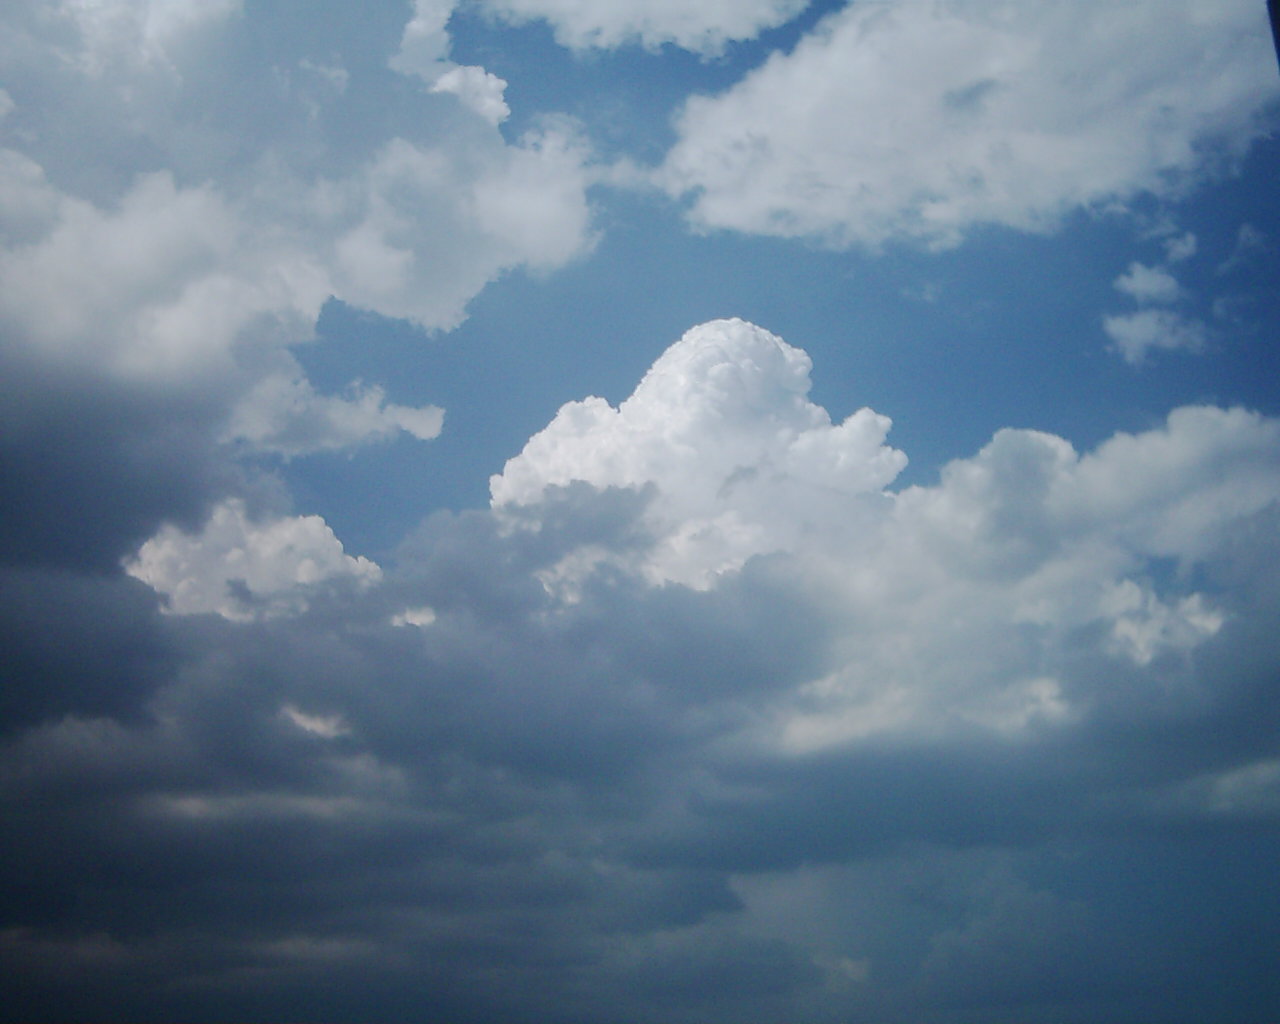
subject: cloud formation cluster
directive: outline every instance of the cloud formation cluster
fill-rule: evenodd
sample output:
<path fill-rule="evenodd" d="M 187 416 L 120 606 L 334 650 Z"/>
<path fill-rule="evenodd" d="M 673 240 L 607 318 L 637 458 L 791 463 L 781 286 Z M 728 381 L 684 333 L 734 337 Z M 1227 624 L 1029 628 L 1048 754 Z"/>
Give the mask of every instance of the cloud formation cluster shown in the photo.
<path fill-rule="evenodd" d="M 0 1018 L 17 1019 L 637 1020 L 1247 1020 L 1280 1001 L 1270 950 L 1279 946 L 1280 708 L 1274 698 L 1280 606 L 1280 420 L 1242 408 L 1193 404 L 1085 449 L 1041 430 L 1005 429 L 931 481 L 903 487 L 888 417 L 865 407 L 836 419 L 811 397 L 812 360 L 796 344 L 738 318 L 695 325 L 659 356 L 625 401 L 570 400 L 491 478 L 489 507 L 433 512 L 377 562 L 348 549 L 323 517 L 295 508 L 277 466 L 404 435 L 427 442 L 443 430 L 444 410 L 371 371 L 330 393 L 297 356 L 331 299 L 432 332 L 457 327 L 475 296 L 504 273 L 555 271 L 596 242 L 591 147 L 574 121 L 551 115 L 508 135 L 508 83 L 454 57 L 452 0 L 362 6 L 198 0 L 15 0 L 0 17 L 0 473 L 0 604 Z M 1090 13 L 1063 6 L 850 3 L 724 93 L 688 100 L 659 180 L 699 225 L 857 245 L 903 240 L 943 249 L 988 224 L 1047 231 L 1071 210 L 1177 193 L 1247 148 L 1275 91 L 1258 5 L 1136 2 Z M 703 3 L 475 0 L 498 26 L 542 19 L 571 48 L 681 46 L 708 57 L 796 16 L 801 0 Z M 1115 287 L 1138 319 L 1103 326 L 1128 361 L 1173 347 L 1195 234 L 1167 231 L 1163 263 L 1121 261 Z M 1264 243 L 1254 229 L 1239 235 L 1239 259 Z"/>
<path fill-rule="evenodd" d="M 1142 0 L 1101 11 L 1060 3 L 982 6 L 969 3 L 851 4 L 831 14 L 789 54 L 777 53 L 725 93 L 689 99 L 677 121 L 678 139 L 657 176 L 671 196 L 690 198 L 689 218 L 698 227 L 813 239 L 838 247 L 905 241 L 939 249 L 953 247 L 978 227 L 996 225 L 1032 232 L 1050 231 L 1074 208 L 1100 209 L 1145 192 L 1175 196 L 1229 154 L 1241 155 L 1264 128 L 1262 116 L 1278 94 L 1264 10 L 1250 0 L 1208 4 L 1195 0 Z"/>
<path fill-rule="evenodd" d="M 0 781 L 14 827 L 4 852 L 11 915 L 0 953 L 18 988 L 13 1006 L 77 1008 L 124 991 L 139 1015 L 300 1013 L 410 1020 L 456 1017 L 883 1019 L 941 1000 L 1043 1019 L 1083 1019 L 1117 1010 L 1109 990 L 1158 1009 L 1206 1009 L 1222 991 L 1181 981 L 1185 942 L 1208 939 L 1243 954 L 1243 934 L 1205 920 L 1202 901 L 1246 903 L 1251 829 L 1274 829 L 1279 757 L 1273 701 L 1276 528 L 1280 511 L 1280 423 L 1242 410 L 1188 406 L 1146 432 L 1118 435 L 1085 454 L 1051 434 L 1009 429 L 929 486 L 889 488 L 903 457 L 883 443 L 888 421 L 865 409 L 838 425 L 807 398 L 809 357 L 753 324 L 723 320 L 692 329 L 658 360 L 626 403 L 571 402 L 493 482 L 493 509 L 431 516 L 382 570 L 348 555 L 318 519 L 256 519 L 229 503 L 199 532 L 168 531 L 146 545 L 130 572 L 171 596 L 161 617 L 129 580 L 111 633 L 146 669 L 110 713 L 82 696 L 62 714 L 40 713 L 0 749 Z M 1183 844 L 1204 842 L 1239 864 L 1212 888 L 1179 886 Z M 1154 918 L 1122 912 L 1118 861 L 1161 895 Z M 1151 985 L 1119 979 L 1127 949 L 1156 949 Z M 53 871 L 78 880 L 75 913 L 57 903 Z M 1252 993 L 1273 983 L 1246 961 L 1232 976 Z"/>
<path fill-rule="evenodd" d="M 289 347 L 311 340 L 320 311 L 330 298 L 431 329 L 451 329 L 486 282 L 515 267 L 549 270 L 591 246 L 585 145 L 570 125 L 556 122 L 508 144 L 486 117 L 457 106 L 453 97 L 415 90 L 402 117 L 369 123 L 362 136 L 339 131 L 366 87 L 325 53 L 289 53 L 266 13 L 237 4 L 156 4 L 141 0 L 9 5 L 3 14 L 8 74 L 0 167 L 0 323 L 6 335 L 4 373 L 14 391 L 4 458 L 16 485 L 39 487 L 24 464 L 25 437 L 41 430 L 40 417 L 78 391 L 92 391 L 78 424 L 109 482 L 91 500 L 104 508 L 118 502 L 138 448 L 157 448 L 152 422 L 165 420 L 172 445 L 172 482 L 138 480 L 134 504 L 153 504 L 115 552 L 166 516 L 190 519 L 227 454 L 276 453 L 290 456 L 363 444 L 402 432 L 427 440 L 441 429 L 440 409 L 388 401 L 382 386 L 354 383 L 349 394 L 317 393 Z M 276 46 L 287 63 L 264 67 L 251 62 L 258 45 Z M 39 544 L 40 523 L 18 524 L 28 544 Z M 83 480 L 89 475 L 70 462 L 64 472 Z"/>

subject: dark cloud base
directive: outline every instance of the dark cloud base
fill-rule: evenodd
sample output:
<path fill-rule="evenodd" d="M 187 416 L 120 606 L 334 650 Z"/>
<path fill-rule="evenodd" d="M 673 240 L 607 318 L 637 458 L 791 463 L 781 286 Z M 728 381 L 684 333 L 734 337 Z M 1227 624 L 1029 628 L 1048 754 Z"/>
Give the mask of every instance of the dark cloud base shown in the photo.
<path fill-rule="evenodd" d="M 1273 780 L 1236 804 L 1206 805 L 1196 780 L 1277 757 L 1275 586 L 1261 568 L 1222 562 L 1256 610 L 1197 653 L 1191 676 L 1207 689 L 1199 703 L 1139 719 L 1123 701 L 1071 732 L 996 744 L 979 736 L 875 742 L 802 760 L 763 756 L 738 740 L 762 694 L 794 688 L 825 662 L 823 614 L 766 559 L 715 591 L 649 587 L 625 576 L 597 578 L 587 601 L 557 605 L 530 575 L 556 560 L 579 529 L 624 536 L 641 504 L 579 489 L 541 533 L 504 536 L 488 512 L 435 517 L 407 544 L 382 589 L 358 601 L 337 593 L 298 618 L 235 625 L 212 616 L 162 617 L 137 582 L 31 569 L 6 576 L 5 634 L 18 643 L 6 683 L 8 733 L 0 759 L 6 825 L 0 855 L 4 1020 L 577 1020 L 1263 1020 L 1280 1003 L 1271 955 L 1280 939 Z M 389 627 L 389 614 L 408 593 L 437 608 L 431 630 Z M 300 729 L 281 708 L 341 717 L 345 730 L 329 738 Z M 822 882 L 792 895 L 793 921 L 759 892 Z M 1078 664 L 1078 686 L 1104 687 L 1101 662 Z"/>

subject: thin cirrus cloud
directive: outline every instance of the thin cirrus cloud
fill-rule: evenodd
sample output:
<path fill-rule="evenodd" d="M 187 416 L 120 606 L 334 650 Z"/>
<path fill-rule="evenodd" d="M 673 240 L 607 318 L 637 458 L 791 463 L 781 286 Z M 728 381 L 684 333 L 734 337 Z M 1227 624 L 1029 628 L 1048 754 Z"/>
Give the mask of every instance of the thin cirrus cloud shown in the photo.
<path fill-rule="evenodd" d="M 955 246 L 975 228 L 992 224 L 1033 232 L 1051 231 L 1072 210 L 1125 202 L 1140 192 L 1174 196 L 1213 166 L 1203 142 L 1237 155 L 1265 130 L 1261 113 L 1278 95 L 1256 4 L 1246 0 L 1207 5 L 1195 0 L 1152 0 L 1083 13 L 1073 4 L 980 7 L 970 4 L 852 4 L 830 15 L 789 54 L 776 54 L 725 92 L 689 99 L 676 120 L 677 140 L 655 178 L 673 197 L 689 199 L 688 216 L 694 227 L 808 238 L 839 247 L 904 241 L 941 249 Z"/>

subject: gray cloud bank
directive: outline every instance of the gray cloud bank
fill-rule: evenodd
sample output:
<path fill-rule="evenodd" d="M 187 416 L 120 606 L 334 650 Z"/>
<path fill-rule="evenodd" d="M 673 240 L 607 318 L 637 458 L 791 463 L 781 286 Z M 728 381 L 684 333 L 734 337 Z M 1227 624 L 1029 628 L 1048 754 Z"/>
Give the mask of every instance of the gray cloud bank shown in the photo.
<path fill-rule="evenodd" d="M 1245 411 L 1195 406 L 1082 454 L 1054 435 L 1010 429 L 928 487 L 890 488 L 902 456 L 884 444 L 888 421 L 866 410 L 837 425 L 807 399 L 809 358 L 770 333 L 736 320 L 691 329 L 616 411 L 598 399 L 568 405 L 495 480 L 492 509 L 431 515 L 382 568 L 346 555 L 323 521 L 222 507 L 205 526 L 161 533 L 120 578 L 11 566 L 4 575 L 6 629 L 21 640 L 9 662 L 0 779 L 6 824 L 3 852 L 5 1016 L 15 1019 L 308 1018 L 340 1020 L 1091 1019 L 1248 1020 L 1276 1000 L 1273 850 L 1280 805 L 1275 687 L 1280 424 Z M 253 574 L 231 580 L 232 548 L 256 554 Z M 705 459 L 689 451 L 685 430 L 710 440 Z"/>

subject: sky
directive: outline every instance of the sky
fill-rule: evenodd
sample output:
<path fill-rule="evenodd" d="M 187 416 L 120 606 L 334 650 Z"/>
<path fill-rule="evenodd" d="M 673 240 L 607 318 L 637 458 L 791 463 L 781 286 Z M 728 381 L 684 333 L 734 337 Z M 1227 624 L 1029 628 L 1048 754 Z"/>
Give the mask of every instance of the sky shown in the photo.
<path fill-rule="evenodd" d="M 848 0 L 8 0 L 0 14 L 0 1020 L 748 1022 L 1260 1022 L 1280 1015 L 1280 289 L 1280 71 L 1263 0 Z"/>

